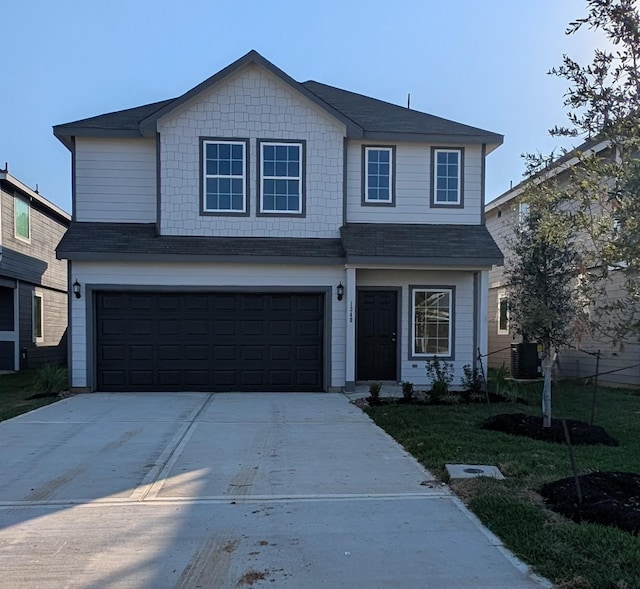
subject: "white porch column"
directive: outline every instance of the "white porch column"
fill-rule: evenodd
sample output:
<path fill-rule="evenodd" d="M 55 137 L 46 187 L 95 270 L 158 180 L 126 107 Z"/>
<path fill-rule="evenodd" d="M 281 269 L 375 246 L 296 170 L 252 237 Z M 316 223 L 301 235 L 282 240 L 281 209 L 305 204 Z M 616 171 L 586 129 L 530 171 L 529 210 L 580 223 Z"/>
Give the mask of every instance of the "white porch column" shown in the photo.
<path fill-rule="evenodd" d="M 356 268 L 346 268 L 346 285 L 345 289 L 346 293 L 346 366 L 345 391 L 353 391 L 355 388 L 355 363 L 356 341 L 356 332 L 355 328 L 356 322 Z"/>

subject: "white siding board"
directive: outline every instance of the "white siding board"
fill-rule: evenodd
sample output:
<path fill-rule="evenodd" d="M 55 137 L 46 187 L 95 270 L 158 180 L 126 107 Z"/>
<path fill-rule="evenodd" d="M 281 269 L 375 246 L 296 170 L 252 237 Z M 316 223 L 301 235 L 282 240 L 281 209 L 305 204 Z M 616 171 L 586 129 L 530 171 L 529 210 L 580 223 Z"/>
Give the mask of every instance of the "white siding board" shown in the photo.
<path fill-rule="evenodd" d="M 343 141 L 346 131 L 345 126 L 261 68 L 250 65 L 231 78 L 205 92 L 175 112 L 168 114 L 157 123 L 161 138 L 161 234 L 166 235 L 191 235 L 309 237 L 317 238 L 338 237 L 342 223 Z M 250 142 L 248 162 L 249 184 L 249 217 L 200 215 L 200 137 L 248 138 Z M 256 139 L 306 141 L 306 217 L 257 216 L 258 153 Z"/>
<path fill-rule="evenodd" d="M 87 222 L 112 222 L 147 223 L 156 221 L 157 211 L 156 166 L 156 148 L 154 139 L 120 139 L 76 138 L 75 173 L 75 220 Z"/>
<path fill-rule="evenodd" d="M 344 387 L 345 361 L 345 301 L 338 302 L 334 294 L 335 286 L 346 278 L 343 267 L 289 266 L 199 264 L 175 264 L 151 263 L 142 265 L 123 263 L 98 263 L 74 262 L 74 275 L 84 287 L 94 285 L 122 285 L 123 290 L 132 285 L 155 287 L 175 287 L 176 292 L 185 287 L 208 287 L 213 291 L 220 288 L 258 291 L 262 287 L 282 287 L 284 291 L 291 287 L 304 287 L 331 288 L 330 302 L 332 307 L 330 352 L 331 356 L 331 371 L 329 387 Z M 81 299 L 71 298 L 72 312 L 72 387 L 87 387 L 87 336 L 86 297 L 84 293 Z"/>
<path fill-rule="evenodd" d="M 422 271 L 401 271 L 357 270 L 357 287 L 402 287 L 399 343 L 401 347 L 401 364 L 400 369 L 401 379 L 423 386 L 431 383 L 427 380 L 425 359 L 410 359 L 410 329 L 411 313 L 410 286 L 455 286 L 455 358 L 452 362 L 454 367 L 455 378 L 451 388 L 460 388 L 460 380 L 463 375 L 462 367 L 467 364 L 472 365 L 475 347 L 474 339 L 473 300 L 473 274 L 468 272 Z"/>
<path fill-rule="evenodd" d="M 482 201 L 482 152 L 480 146 L 460 146 L 465 148 L 464 181 L 464 208 L 430 208 L 431 168 L 431 144 L 349 141 L 347 147 L 347 221 L 354 223 L 395 223 L 480 224 Z M 374 144 L 379 145 L 396 145 L 395 206 L 362 206 L 362 145 Z"/>

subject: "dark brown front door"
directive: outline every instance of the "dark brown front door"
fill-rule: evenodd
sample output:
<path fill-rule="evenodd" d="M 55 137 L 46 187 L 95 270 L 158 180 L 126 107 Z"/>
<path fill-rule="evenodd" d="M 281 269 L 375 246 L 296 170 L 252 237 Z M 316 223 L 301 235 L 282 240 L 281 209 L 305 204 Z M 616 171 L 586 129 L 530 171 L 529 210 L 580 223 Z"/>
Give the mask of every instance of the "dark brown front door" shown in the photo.
<path fill-rule="evenodd" d="M 396 380 L 397 376 L 397 291 L 375 290 L 359 290 L 357 304 L 357 380 Z"/>

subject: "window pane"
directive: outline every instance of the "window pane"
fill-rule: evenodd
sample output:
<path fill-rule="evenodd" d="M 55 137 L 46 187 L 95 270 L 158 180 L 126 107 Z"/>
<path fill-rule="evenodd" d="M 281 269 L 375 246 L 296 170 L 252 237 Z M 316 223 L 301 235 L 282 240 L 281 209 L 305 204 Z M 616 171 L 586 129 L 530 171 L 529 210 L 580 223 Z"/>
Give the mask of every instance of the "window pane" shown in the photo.
<path fill-rule="evenodd" d="M 275 159 L 278 160 L 286 160 L 288 157 L 288 147 L 286 146 L 276 146 L 275 149 Z"/>
<path fill-rule="evenodd" d="M 275 158 L 275 146 L 271 145 L 264 145 L 262 146 L 263 152 L 263 156 L 265 160 L 269 160 L 273 161 Z"/>
<path fill-rule="evenodd" d="M 232 158 L 235 160 L 243 160 L 244 156 L 244 149 L 243 145 L 235 144 L 232 147 Z"/>
<path fill-rule="evenodd" d="M 231 155 L 231 147 L 232 146 L 227 143 L 220 143 L 219 146 L 219 151 L 218 151 L 220 160 L 221 159 L 230 159 Z"/>
<path fill-rule="evenodd" d="M 15 214 L 15 234 L 26 239 L 30 238 L 29 216 L 30 212 L 30 204 L 20 198 L 14 198 Z"/>
<path fill-rule="evenodd" d="M 42 338 L 43 334 L 42 325 L 42 297 L 35 294 L 33 301 L 33 334 L 34 338 Z"/>
<path fill-rule="evenodd" d="M 288 165 L 286 161 L 278 161 L 275 165 L 275 175 L 277 176 L 286 177 L 288 172 Z"/>
<path fill-rule="evenodd" d="M 413 328 L 413 354 L 436 355 L 450 355 L 450 343 L 449 339 L 450 327 L 451 298 L 450 291 L 439 291 L 435 290 L 421 291 L 416 290 L 413 294 L 414 311 L 413 316 L 414 323 Z"/>

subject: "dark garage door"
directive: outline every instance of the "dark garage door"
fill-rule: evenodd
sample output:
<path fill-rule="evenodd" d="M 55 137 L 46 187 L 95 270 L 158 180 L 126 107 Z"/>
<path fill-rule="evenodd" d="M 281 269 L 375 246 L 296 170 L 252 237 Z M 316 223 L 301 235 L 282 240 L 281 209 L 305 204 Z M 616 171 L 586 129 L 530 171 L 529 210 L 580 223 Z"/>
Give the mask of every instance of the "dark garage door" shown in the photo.
<path fill-rule="evenodd" d="M 132 293 L 96 292 L 97 362 L 97 384 L 100 391 L 318 391 L 323 389 L 323 353 L 324 295 L 303 293 Z"/>

